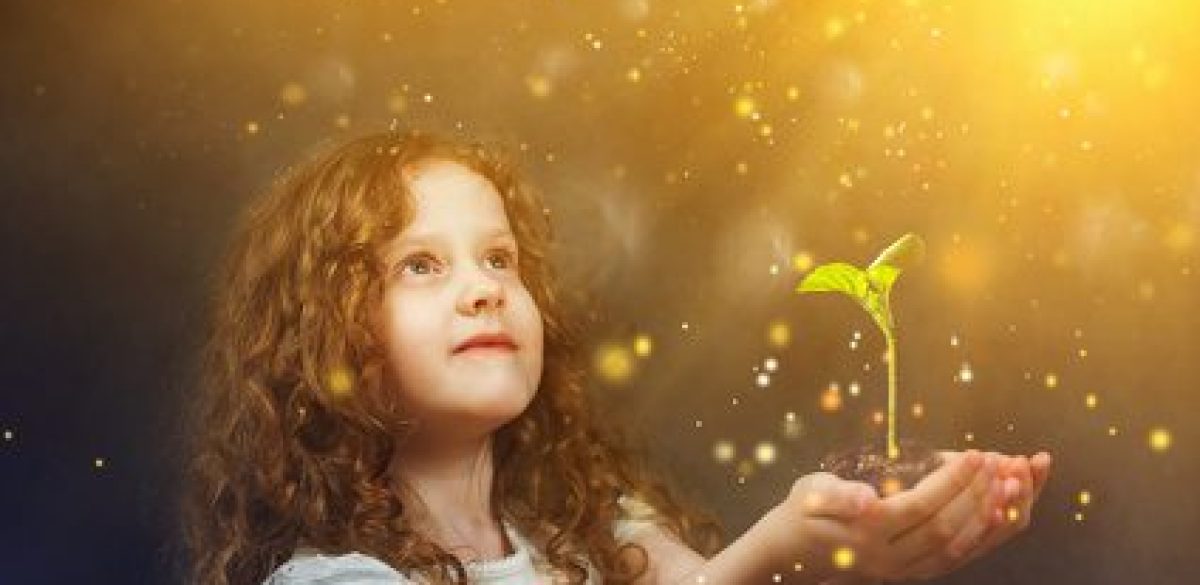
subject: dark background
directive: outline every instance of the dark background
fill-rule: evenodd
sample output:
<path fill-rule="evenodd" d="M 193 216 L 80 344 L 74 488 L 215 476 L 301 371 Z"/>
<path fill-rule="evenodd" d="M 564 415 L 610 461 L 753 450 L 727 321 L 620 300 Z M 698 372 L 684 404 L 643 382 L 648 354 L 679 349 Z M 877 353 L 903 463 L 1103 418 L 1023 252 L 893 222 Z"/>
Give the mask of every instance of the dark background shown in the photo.
<path fill-rule="evenodd" d="M 942 583 L 1186 583 L 1200 570 L 1190 550 L 1200 535 L 1194 424 L 1200 297 L 1196 257 L 1200 212 L 1198 8 L 1185 1 L 947 3 L 928 1 L 569 2 L 558 0 L 383 2 L 233 1 L 0 2 L 0 276 L 0 583 L 166 583 L 180 580 L 176 506 L 183 426 L 212 271 L 238 211 L 280 168 L 325 143 L 396 125 L 476 136 L 509 145 L 546 193 L 563 243 L 558 258 L 568 280 L 601 316 L 590 334 L 597 353 L 596 392 L 686 493 L 718 514 L 733 536 L 747 528 L 829 449 L 882 437 L 871 416 L 885 405 L 881 340 L 865 315 L 846 299 L 791 292 L 811 261 L 864 263 L 905 231 L 921 233 L 929 244 L 928 262 L 902 277 L 894 298 L 900 332 L 901 432 L 946 447 L 1054 453 L 1054 474 L 1027 534 Z M 844 400 L 837 412 L 819 407 L 833 383 Z M 755 382 L 767 357 L 780 364 L 765 388 Z M 632 355 L 636 335 L 652 340 L 650 356 Z M 1154 432 L 1171 437 L 1167 449 L 1151 448 Z M 776 456 L 756 457 L 761 442 Z"/>

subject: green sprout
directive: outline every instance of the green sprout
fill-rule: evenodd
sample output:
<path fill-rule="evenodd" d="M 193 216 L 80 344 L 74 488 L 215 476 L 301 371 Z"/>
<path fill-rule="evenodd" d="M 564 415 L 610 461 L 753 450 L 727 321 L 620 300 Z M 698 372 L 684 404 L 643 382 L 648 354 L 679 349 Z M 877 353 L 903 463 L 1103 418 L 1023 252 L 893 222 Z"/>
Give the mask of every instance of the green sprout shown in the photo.
<path fill-rule="evenodd" d="M 807 274 L 797 287 L 796 292 L 840 292 L 848 295 L 867 311 L 882 332 L 886 342 L 886 358 L 888 369 L 888 420 L 887 449 L 888 457 L 894 459 L 900 455 L 896 439 L 896 328 L 890 305 L 890 292 L 901 271 L 920 263 L 925 254 L 925 244 L 919 236 L 910 233 L 903 236 L 884 250 L 865 270 L 846 263 L 838 262 L 820 265 Z"/>

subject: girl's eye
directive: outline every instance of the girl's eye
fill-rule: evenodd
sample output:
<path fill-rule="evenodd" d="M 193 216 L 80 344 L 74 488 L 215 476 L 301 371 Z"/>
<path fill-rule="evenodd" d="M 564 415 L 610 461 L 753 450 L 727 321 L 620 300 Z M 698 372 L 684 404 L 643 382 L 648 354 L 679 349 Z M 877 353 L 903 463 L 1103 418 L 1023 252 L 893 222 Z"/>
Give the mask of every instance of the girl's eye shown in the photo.
<path fill-rule="evenodd" d="M 488 256 L 487 259 L 491 266 L 498 270 L 502 270 L 511 269 L 515 263 L 515 255 L 507 250 L 502 249 L 491 252 Z"/>
<path fill-rule="evenodd" d="M 400 274 L 411 274 L 419 276 L 430 274 L 435 267 L 435 259 L 430 255 L 426 253 L 418 253 L 410 256 L 401 261 L 399 268 Z"/>

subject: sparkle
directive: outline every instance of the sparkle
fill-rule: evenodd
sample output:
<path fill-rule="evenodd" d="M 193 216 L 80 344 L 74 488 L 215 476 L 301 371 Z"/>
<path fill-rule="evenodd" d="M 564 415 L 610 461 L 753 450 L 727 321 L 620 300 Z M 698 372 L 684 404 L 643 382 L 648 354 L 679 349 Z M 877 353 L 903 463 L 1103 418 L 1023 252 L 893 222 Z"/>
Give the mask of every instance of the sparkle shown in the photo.
<path fill-rule="evenodd" d="M 886 497 L 902 492 L 906 487 L 901 479 L 894 477 L 886 477 L 881 484 L 881 494 Z"/>
<path fill-rule="evenodd" d="M 775 276 L 779 274 L 780 270 L 778 264 L 771 264 L 768 269 L 770 275 Z"/>
<path fill-rule="evenodd" d="M 769 374 L 765 373 L 760 373 L 756 375 L 755 382 L 757 386 L 761 388 L 765 388 L 769 386 L 771 381 Z"/>
<path fill-rule="evenodd" d="M 681 323 L 681 329 L 684 331 L 688 331 L 690 327 L 689 323 L 685 321 Z"/>
<path fill-rule="evenodd" d="M 106 463 L 104 458 L 98 457 L 94 459 L 93 464 L 96 469 L 100 469 L 105 467 Z"/>
<path fill-rule="evenodd" d="M 635 337 L 633 346 L 635 355 L 640 358 L 645 358 L 651 355 L 652 349 L 652 340 L 647 334 L 640 334 Z"/>
<path fill-rule="evenodd" d="M 1148 443 L 1151 450 L 1161 453 L 1167 451 L 1172 445 L 1172 435 L 1168 429 L 1160 427 L 1156 427 L 1149 432 L 1148 437 Z"/>
<path fill-rule="evenodd" d="M 840 570 L 847 570 L 853 567 L 855 563 L 855 553 L 851 548 L 843 546 L 835 549 L 832 555 L 832 560 L 834 567 Z"/>
<path fill-rule="evenodd" d="M 301 84 L 294 82 L 289 82 L 280 89 L 279 98 L 285 105 L 293 107 L 303 104 L 307 99 L 307 91 Z"/>
<path fill-rule="evenodd" d="M 12 441 L 14 437 L 14 433 L 11 429 L 8 429 L 4 430 L 3 435 L 4 440 L 8 441 Z"/>
<path fill-rule="evenodd" d="M 1085 397 L 1085 406 L 1089 409 L 1094 409 L 1097 407 L 1098 399 L 1095 393 L 1088 393 Z"/>
<path fill-rule="evenodd" d="M 782 425 L 782 433 L 783 437 L 789 440 L 799 438 L 803 429 L 801 422 L 796 418 L 795 413 L 789 412 Z"/>
<path fill-rule="evenodd" d="M 778 348 L 783 348 L 789 345 L 791 337 L 790 326 L 786 321 L 780 320 L 776 320 L 771 323 L 768 328 L 768 340 L 771 345 Z"/>
<path fill-rule="evenodd" d="M 814 258 L 810 253 L 802 251 L 795 253 L 792 257 L 792 266 L 795 271 L 803 273 L 808 271 L 814 266 Z"/>
<path fill-rule="evenodd" d="M 778 367 L 778 360 L 772 357 L 766 359 L 763 366 L 765 370 L 769 372 L 773 372 L 777 371 Z"/>
<path fill-rule="evenodd" d="M 628 81 L 632 83 L 638 83 L 642 78 L 642 74 L 640 69 L 636 67 L 632 67 L 627 70 L 625 77 Z"/>
<path fill-rule="evenodd" d="M 600 376 L 611 383 L 621 383 L 627 381 L 632 374 L 633 366 L 633 361 L 628 350 L 624 346 L 612 343 L 606 343 L 597 348 L 594 360 L 595 367 Z"/>
<path fill-rule="evenodd" d="M 1043 381 L 1046 388 L 1052 389 L 1057 387 L 1059 383 L 1058 375 L 1054 373 L 1046 373 Z"/>
<path fill-rule="evenodd" d="M 951 347 L 958 347 L 959 345 L 959 339 L 956 335 L 952 335 L 950 338 L 949 342 Z"/>
<path fill-rule="evenodd" d="M 736 455 L 736 450 L 734 445 L 731 441 L 725 440 L 719 440 L 714 444 L 712 453 L 715 460 L 721 463 L 727 463 L 733 460 Z"/>
<path fill-rule="evenodd" d="M 963 361 L 957 376 L 958 381 L 962 383 L 970 383 L 973 379 L 973 372 L 969 363 Z"/>
<path fill-rule="evenodd" d="M 840 388 L 836 383 L 832 383 L 822 394 L 820 400 L 820 405 L 821 409 L 827 412 L 835 412 L 841 409 L 842 403 Z"/>
<path fill-rule="evenodd" d="M 1011 523 L 1015 523 L 1020 519 L 1021 515 L 1021 510 L 1016 506 L 1008 506 L 1005 512 L 1006 519 Z"/>
<path fill-rule="evenodd" d="M 259 133 L 260 129 L 258 122 L 254 121 L 250 121 L 245 124 L 245 132 L 250 135 L 255 135 Z"/>
<path fill-rule="evenodd" d="M 549 97 L 552 92 L 552 83 L 548 78 L 542 75 L 531 75 L 525 79 L 527 88 L 531 96 L 535 98 L 542 99 Z"/>
<path fill-rule="evenodd" d="M 922 403 L 914 403 L 911 408 L 912 416 L 915 418 L 922 418 L 924 414 L 924 408 Z"/>
<path fill-rule="evenodd" d="M 973 442 L 975 438 L 975 434 L 971 432 L 967 432 L 964 434 L 964 438 L 966 442 Z"/>
<path fill-rule="evenodd" d="M 326 383 L 327 390 L 330 395 L 339 398 L 347 396 L 353 391 L 354 381 L 353 375 L 347 368 L 341 367 L 333 367 L 327 376 Z"/>
<path fill-rule="evenodd" d="M 1108 435 L 1114 437 L 1118 435 L 1118 428 L 1115 426 L 1109 426 L 1107 430 Z"/>
<path fill-rule="evenodd" d="M 882 425 L 886 419 L 884 412 L 880 411 L 874 411 L 872 414 L 872 422 L 878 425 Z"/>
<path fill-rule="evenodd" d="M 832 40 L 841 36 L 846 32 L 847 26 L 846 22 L 842 19 L 838 17 L 834 17 L 825 21 L 824 30 L 827 39 Z"/>
<path fill-rule="evenodd" d="M 861 391 L 860 383 L 853 381 L 848 385 L 848 393 L 852 396 L 856 397 L 860 395 Z"/>
<path fill-rule="evenodd" d="M 741 118 L 752 118 L 757 112 L 757 105 L 754 99 L 748 96 L 740 96 L 735 99 L 733 107 L 736 115 Z"/>
<path fill-rule="evenodd" d="M 769 465 L 775 462 L 777 453 L 775 445 L 769 442 L 760 442 L 755 449 L 755 460 L 762 465 Z"/>
<path fill-rule="evenodd" d="M 1074 514 L 1074 518 L 1076 522 L 1083 522 L 1085 518 L 1084 514 L 1081 512 L 1077 512 Z"/>
<path fill-rule="evenodd" d="M 1081 505 L 1086 506 L 1090 504 L 1092 500 L 1092 494 L 1087 490 L 1083 490 L 1078 493 L 1077 500 Z"/>

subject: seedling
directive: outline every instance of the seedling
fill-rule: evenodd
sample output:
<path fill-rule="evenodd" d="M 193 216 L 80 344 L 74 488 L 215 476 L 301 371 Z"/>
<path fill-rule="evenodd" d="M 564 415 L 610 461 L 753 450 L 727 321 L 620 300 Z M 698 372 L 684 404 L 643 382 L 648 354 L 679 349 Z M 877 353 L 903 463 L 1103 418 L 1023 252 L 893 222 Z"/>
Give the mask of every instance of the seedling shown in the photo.
<path fill-rule="evenodd" d="M 905 235 L 889 246 L 864 270 L 846 263 L 838 262 L 821 265 L 812 270 L 798 285 L 797 292 L 840 292 L 849 296 L 868 312 L 883 334 L 886 344 L 886 357 L 888 377 L 887 455 L 889 459 L 898 459 L 900 452 L 896 437 L 896 398 L 897 392 L 896 327 L 891 308 L 890 292 L 901 272 L 919 263 L 924 258 L 925 246 L 923 240 L 918 236 L 910 233 Z"/>

